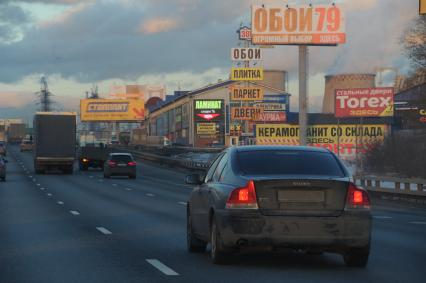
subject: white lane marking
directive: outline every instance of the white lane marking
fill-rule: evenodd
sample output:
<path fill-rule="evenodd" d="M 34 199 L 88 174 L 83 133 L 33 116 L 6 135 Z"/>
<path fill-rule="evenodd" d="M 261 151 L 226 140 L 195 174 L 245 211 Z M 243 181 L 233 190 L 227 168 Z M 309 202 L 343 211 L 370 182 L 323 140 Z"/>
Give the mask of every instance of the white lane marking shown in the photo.
<path fill-rule="evenodd" d="M 35 182 L 36 182 L 36 179 L 34 177 L 32 181 Z"/>
<path fill-rule="evenodd" d="M 97 230 L 106 235 L 110 235 L 113 233 L 111 232 L 105 228 L 103 227 L 96 227 Z"/>
<path fill-rule="evenodd" d="M 37 183 L 36 186 L 41 186 L 41 184 Z"/>
<path fill-rule="evenodd" d="M 104 180 L 103 179 L 99 179 L 98 182 L 104 182 Z"/>
<path fill-rule="evenodd" d="M 147 192 L 146 196 L 152 197 L 156 196 L 154 194 L 148 193 Z"/>
<path fill-rule="evenodd" d="M 89 175 L 89 178 L 93 178 L 93 176 L 91 175 Z"/>
<path fill-rule="evenodd" d="M 51 193 L 47 193 L 47 196 L 50 197 L 53 195 Z"/>
<path fill-rule="evenodd" d="M 186 202 L 178 202 L 178 204 L 184 205 L 188 205 L 187 204 Z"/>
<path fill-rule="evenodd" d="M 79 215 L 81 214 L 77 211 L 71 210 L 70 213 L 74 215 Z"/>
<path fill-rule="evenodd" d="M 30 175 L 27 177 L 31 178 L 34 176 Z"/>
<path fill-rule="evenodd" d="M 166 275 L 171 276 L 175 276 L 179 275 L 179 274 L 170 268 L 159 261 L 160 260 L 154 259 L 146 259 L 147 262 L 153 266 Z"/>
<path fill-rule="evenodd" d="M 411 223 L 409 224 L 422 225 L 426 225 L 426 221 L 413 221 L 408 223 Z"/>
<path fill-rule="evenodd" d="M 114 184 L 111 185 L 115 187 L 118 185 L 114 183 Z"/>
<path fill-rule="evenodd" d="M 40 190 L 42 190 L 42 191 L 46 189 L 43 187 L 41 187 Z"/>
<path fill-rule="evenodd" d="M 125 188 L 125 190 L 129 191 L 133 190 L 130 188 Z"/>
<path fill-rule="evenodd" d="M 378 219 L 392 219 L 392 217 L 390 216 L 382 216 L 376 215 L 378 216 L 373 216 L 373 218 Z"/>
<path fill-rule="evenodd" d="M 57 204 L 62 205 L 64 205 L 64 202 L 60 201 L 58 201 Z"/>

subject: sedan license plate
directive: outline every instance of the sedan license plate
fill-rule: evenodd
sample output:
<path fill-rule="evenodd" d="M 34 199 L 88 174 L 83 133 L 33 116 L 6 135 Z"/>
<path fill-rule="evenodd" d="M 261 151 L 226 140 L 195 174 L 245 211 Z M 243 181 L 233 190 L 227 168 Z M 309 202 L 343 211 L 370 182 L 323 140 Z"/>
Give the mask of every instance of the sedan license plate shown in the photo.
<path fill-rule="evenodd" d="M 128 165 L 126 164 L 120 163 L 119 162 L 118 167 L 125 167 Z"/>
<path fill-rule="evenodd" d="M 286 190 L 284 191 L 278 191 L 278 200 L 281 202 L 306 202 L 315 203 L 324 202 L 325 198 L 325 196 L 324 191 L 298 190 Z"/>

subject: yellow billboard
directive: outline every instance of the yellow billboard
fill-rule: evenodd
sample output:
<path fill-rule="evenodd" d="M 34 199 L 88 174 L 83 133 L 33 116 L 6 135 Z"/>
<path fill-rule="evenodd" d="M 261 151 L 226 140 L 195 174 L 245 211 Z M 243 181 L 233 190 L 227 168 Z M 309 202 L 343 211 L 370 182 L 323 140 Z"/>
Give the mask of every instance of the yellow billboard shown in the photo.
<path fill-rule="evenodd" d="M 419 0 L 419 14 L 423 15 L 426 14 L 426 0 Z"/>
<path fill-rule="evenodd" d="M 197 123 L 197 134 L 200 135 L 212 135 L 216 134 L 217 130 L 216 123 L 209 123 L 205 122 L 207 123 Z"/>
<path fill-rule="evenodd" d="M 232 87 L 230 88 L 231 96 L 231 100 L 238 101 L 259 101 L 263 100 L 264 96 L 264 93 L 263 88 L 259 87 Z"/>
<path fill-rule="evenodd" d="M 236 81 L 260 81 L 264 79 L 264 75 L 263 68 L 231 68 L 231 80 Z"/>
<path fill-rule="evenodd" d="M 113 121 L 131 122 L 143 120 L 145 112 L 144 105 L 144 100 L 130 99 L 81 99 L 80 102 L 80 111 L 81 121 L 97 121 L 108 122 Z"/>
<path fill-rule="evenodd" d="M 307 141 L 308 145 L 322 147 L 326 148 L 336 153 L 340 148 L 340 153 L 350 155 L 356 152 L 364 152 L 378 142 L 383 142 L 384 138 L 388 133 L 389 127 L 383 124 L 377 124 L 355 125 L 357 124 L 343 125 L 330 124 L 326 125 L 317 125 L 308 127 L 307 132 Z M 256 143 L 259 145 L 299 145 L 299 128 L 297 125 L 283 124 L 256 124 Z"/>

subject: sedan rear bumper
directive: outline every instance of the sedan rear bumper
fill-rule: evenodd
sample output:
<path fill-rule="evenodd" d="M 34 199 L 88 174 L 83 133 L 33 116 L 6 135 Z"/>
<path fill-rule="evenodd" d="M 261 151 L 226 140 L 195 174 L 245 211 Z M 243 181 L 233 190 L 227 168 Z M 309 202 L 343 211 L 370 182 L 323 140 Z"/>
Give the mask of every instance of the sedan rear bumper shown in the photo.
<path fill-rule="evenodd" d="M 219 227 L 223 246 L 227 248 L 237 247 L 239 242 L 249 246 L 265 246 L 299 248 L 321 248 L 332 251 L 342 251 L 352 248 L 359 248 L 369 246 L 371 235 L 371 215 L 369 211 L 345 212 L 341 215 L 336 217 L 319 217 L 277 216 L 265 216 L 258 212 L 238 211 L 222 210 L 215 213 L 216 220 Z"/>

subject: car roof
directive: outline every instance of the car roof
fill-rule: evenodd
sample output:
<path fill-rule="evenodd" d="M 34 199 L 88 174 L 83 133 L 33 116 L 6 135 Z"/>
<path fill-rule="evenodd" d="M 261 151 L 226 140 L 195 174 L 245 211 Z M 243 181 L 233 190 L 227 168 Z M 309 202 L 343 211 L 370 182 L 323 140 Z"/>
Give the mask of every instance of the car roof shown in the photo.
<path fill-rule="evenodd" d="M 131 156 L 131 154 L 129 153 L 110 153 L 110 155 L 124 155 Z"/>
<path fill-rule="evenodd" d="M 317 152 L 321 152 L 326 153 L 330 152 L 330 151 L 324 148 L 307 146 L 262 146 L 256 145 L 258 146 L 247 146 L 235 147 L 234 151 L 235 150 L 238 152 L 262 151 L 271 151 L 275 150 L 290 151 L 296 151 Z"/>

